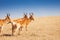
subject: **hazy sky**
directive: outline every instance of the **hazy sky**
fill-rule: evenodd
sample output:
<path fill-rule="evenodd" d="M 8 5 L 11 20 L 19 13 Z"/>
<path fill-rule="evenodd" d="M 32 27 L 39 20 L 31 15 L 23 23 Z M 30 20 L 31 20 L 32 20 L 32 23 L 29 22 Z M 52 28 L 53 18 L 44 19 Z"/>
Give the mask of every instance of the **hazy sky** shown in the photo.
<path fill-rule="evenodd" d="M 30 12 L 33 12 L 35 16 L 60 16 L 60 0 L 0 0 L 0 18 L 1 18 L 5 17 L 7 13 L 11 13 L 10 14 L 12 18 L 16 17 L 20 17 L 23 16 L 24 11 L 26 14 L 26 11 L 29 15 Z"/>

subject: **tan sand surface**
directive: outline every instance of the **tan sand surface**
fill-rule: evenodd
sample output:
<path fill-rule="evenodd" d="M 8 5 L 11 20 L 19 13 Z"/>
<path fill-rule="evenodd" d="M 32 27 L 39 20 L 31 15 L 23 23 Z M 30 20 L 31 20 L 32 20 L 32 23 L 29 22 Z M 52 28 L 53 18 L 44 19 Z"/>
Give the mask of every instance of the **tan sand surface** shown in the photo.
<path fill-rule="evenodd" d="M 28 31 L 25 31 L 25 26 L 23 29 L 20 33 L 20 35 L 17 35 L 17 32 L 15 36 L 6 35 L 6 34 L 12 34 L 11 33 L 12 30 L 11 29 L 11 24 L 7 24 L 9 25 L 5 24 L 3 27 L 3 30 L 1 34 L 0 35 L 4 34 L 5 34 L 5 35 L 1 36 L 0 36 L 0 40 L 60 40 L 60 16 L 53 16 L 49 17 L 36 17 L 34 21 L 31 22 L 28 26 Z"/>

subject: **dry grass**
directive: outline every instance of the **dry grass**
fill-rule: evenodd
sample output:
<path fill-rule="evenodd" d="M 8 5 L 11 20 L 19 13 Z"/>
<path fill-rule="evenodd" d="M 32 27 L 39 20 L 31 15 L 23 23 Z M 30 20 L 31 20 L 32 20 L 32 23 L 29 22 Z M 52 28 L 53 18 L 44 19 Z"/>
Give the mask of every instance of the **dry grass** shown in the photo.
<path fill-rule="evenodd" d="M 23 31 L 21 31 L 20 35 L 18 35 L 16 34 L 15 36 L 11 36 L 11 24 L 6 25 L 8 24 L 6 24 L 2 27 L 4 28 L 2 34 L 5 34 L 0 36 L 0 40 L 60 40 L 60 17 L 59 16 L 57 17 L 45 17 L 35 18 L 35 21 L 30 23 L 28 26 L 28 31 L 25 31 L 25 28 L 23 28 Z"/>

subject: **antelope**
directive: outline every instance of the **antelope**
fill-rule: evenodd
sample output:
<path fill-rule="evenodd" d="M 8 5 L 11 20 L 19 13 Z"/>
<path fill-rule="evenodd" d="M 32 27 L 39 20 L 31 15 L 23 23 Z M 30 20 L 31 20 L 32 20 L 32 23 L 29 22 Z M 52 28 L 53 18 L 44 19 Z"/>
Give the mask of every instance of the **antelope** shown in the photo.
<path fill-rule="evenodd" d="M 9 19 L 11 20 L 7 23 L 9 24 L 10 22 L 12 26 L 12 34 L 13 36 L 15 32 L 18 31 L 18 35 L 20 35 L 20 30 L 22 29 L 19 29 L 23 27 L 22 26 L 25 22 L 26 17 L 27 19 L 27 15 L 24 14 L 24 17 L 19 19 L 13 20 Z M 9 16 L 9 18 L 10 18 L 10 17 Z"/>
<path fill-rule="evenodd" d="M 30 13 L 30 17 L 28 18 L 27 14 L 24 14 L 24 17 L 16 20 L 13 20 L 20 24 L 20 30 L 21 32 L 24 25 L 25 27 L 27 32 L 27 27 L 29 23 L 33 20 L 34 22 L 33 13 Z"/>
<path fill-rule="evenodd" d="M 17 23 L 13 21 L 8 22 L 11 23 L 12 27 L 12 35 L 14 35 L 14 33 L 18 31 L 18 36 L 20 34 L 18 30 L 20 30 L 19 27 L 20 29 L 20 25 Z"/>
<path fill-rule="evenodd" d="M 29 19 L 27 15 L 28 14 L 24 14 L 24 17 L 19 19 L 13 20 L 8 23 L 11 23 L 12 25 L 12 35 L 14 35 L 14 34 L 18 29 L 18 35 L 20 35 L 20 30 L 21 32 L 24 25 L 25 25 L 26 30 L 27 32 L 27 27 L 29 23 L 33 20 L 34 20 L 33 15 L 33 13 L 31 13 Z"/>
<path fill-rule="evenodd" d="M 9 15 L 10 16 L 8 13 L 5 19 L 0 19 L 0 34 L 3 29 L 4 22 L 5 23 L 6 23 L 10 21 Z"/>
<path fill-rule="evenodd" d="M 33 13 L 28 14 L 30 15 L 30 17 L 26 19 L 24 20 L 26 20 L 25 25 L 26 30 L 27 32 L 27 28 L 29 24 L 32 20 L 34 21 Z"/>
<path fill-rule="evenodd" d="M 13 36 L 15 32 L 19 29 L 20 31 L 19 27 L 20 28 L 19 22 L 18 24 L 17 22 L 10 19 L 9 20 L 7 24 L 11 23 L 12 27 L 12 34 Z M 10 17 L 9 16 L 9 18 L 10 18 Z M 19 35 L 19 32 L 18 33 Z"/>
<path fill-rule="evenodd" d="M 18 35 L 20 35 L 20 30 L 22 30 L 23 27 L 23 24 L 25 24 L 27 18 L 27 14 L 24 14 L 24 17 L 23 18 L 17 19 L 16 20 L 13 20 L 13 22 L 17 23 L 17 25 L 21 25 L 16 27 L 17 29 L 16 30 L 18 30 Z M 12 29 L 13 31 L 16 28 Z M 12 23 L 12 25 L 14 24 Z M 16 25 L 16 24 L 15 25 Z M 13 33 L 13 32 L 12 33 Z"/>
<path fill-rule="evenodd" d="M 34 22 L 33 13 L 28 14 L 30 15 L 29 19 L 25 13 L 26 18 L 25 16 L 24 20 L 20 21 L 19 22 L 21 26 L 20 25 L 21 32 L 24 25 L 25 25 L 26 30 L 27 32 L 27 28 L 29 24 L 33 19 Z"/>
<path fill-rule="evenodd" d="M 30 22 L 33 21 L 34 21 L 33 13 L 28 14 L 31 16 L 27 19 L 26 20 L 26 26 L 25 27 L 27 32 L 27 28 Z"/>

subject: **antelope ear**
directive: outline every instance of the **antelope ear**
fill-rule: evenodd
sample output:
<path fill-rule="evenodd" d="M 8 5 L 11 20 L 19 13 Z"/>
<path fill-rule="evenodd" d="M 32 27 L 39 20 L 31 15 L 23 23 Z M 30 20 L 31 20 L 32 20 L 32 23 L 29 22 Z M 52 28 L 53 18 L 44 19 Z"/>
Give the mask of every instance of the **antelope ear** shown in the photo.
<path fill-rule="evenodd" d="M 7 15 L 8 17 L 8 14 Z"/>
<path fill-rule="evenodd" d="M 25 12 L 24 15 L 26 15 Z"/>
<path fill-rule="evenodd" d="M 7 15 L 6 18 L 8 15 L 7 13 Z"/>
<path fill-rule="evenodd" d="M 28 14 L 31 15 L 31 13 Z"/>
<path fill-rule="evenodd" d="M 11 15 L 7 13 L 7 16 L 9 16 Z"/>
<path fill-rule="evenodd" d="M 26 13 L 24 13 L 24 16 L 28 14 Z"/>
<path fill-rule="evenodd" d="M 24 14 L 27 15 L 27 14 L 28 13 Z"/>
<path fill-rule="evenodd" d="M 10 16 L 10 12 L 9 15 L 7 16 Z"/>
<path fill-rule="evenodd" d="M 34 15 L 32 11 L 31 15 Z"/>

